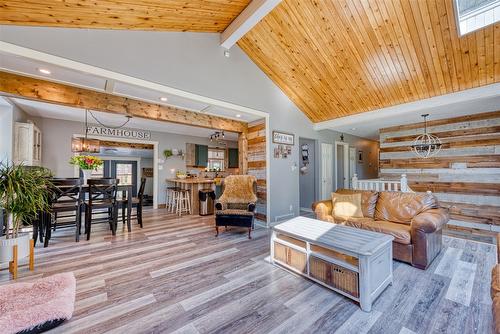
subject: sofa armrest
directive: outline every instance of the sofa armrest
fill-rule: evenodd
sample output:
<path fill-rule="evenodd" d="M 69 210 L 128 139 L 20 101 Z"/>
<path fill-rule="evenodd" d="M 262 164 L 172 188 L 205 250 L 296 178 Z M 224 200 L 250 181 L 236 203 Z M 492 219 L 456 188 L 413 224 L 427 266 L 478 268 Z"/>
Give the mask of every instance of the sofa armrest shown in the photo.
<path fill-rule="evenodd" d="M 331 216 L 333 208 L 332 201 L 330 200 L 324 200 L 322 201 L 316 202 L 312 204 L 312 208 L 315 213 L 317 219 L 327 221 L 329 221 L 328 217 Z"/>
<path fill-rule="evenodd" d="M 426 233 L 432 233 L 436 231 L 441 230 L 444 225 L 446 225 L 449 219 L 449 214 L 447 209 L 441 208 L 431 209 L 421 213 L 414 217 L 411 222 L 411 229 L 420 231 Z"/>
<path fill-rule="evenodd" d="M 499 263 L 500 265 L 500 233 L 497 233 L 496 237 L 497 241 L 497 263 Z"/>

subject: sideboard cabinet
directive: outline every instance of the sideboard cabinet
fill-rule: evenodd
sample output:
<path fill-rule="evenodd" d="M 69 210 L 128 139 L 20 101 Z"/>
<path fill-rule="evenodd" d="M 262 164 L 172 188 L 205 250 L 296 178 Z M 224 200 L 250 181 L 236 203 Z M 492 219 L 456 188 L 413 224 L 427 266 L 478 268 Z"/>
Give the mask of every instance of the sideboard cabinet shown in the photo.
<path fill-rule="evenodd" d="M 28 123 L 16 122 L 14 134 L 14 163 L 19 164 L 23 164 L 29 166 L 41 166 L 42 148 L 42 134 L 39 128 L 34 123 Z"/>

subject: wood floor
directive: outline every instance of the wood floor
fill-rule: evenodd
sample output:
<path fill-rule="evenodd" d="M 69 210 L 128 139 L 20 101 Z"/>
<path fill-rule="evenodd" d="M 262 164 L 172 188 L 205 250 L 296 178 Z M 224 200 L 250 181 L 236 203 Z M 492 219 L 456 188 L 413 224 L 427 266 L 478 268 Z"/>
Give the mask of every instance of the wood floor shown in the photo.
<path fill-rule="evenodd" d="M 145 212 L 144 228 L 135 227 L 131 233 L 121 230 L 113 238 L 104 225 L 94 228 L 91 241 L 74 242 L 72 230 L 55 231 L 49 249 L 37 248 L 35 272 L 31 274 L 26 267 L 21 267 L 18 281 L 26 281 L 60 272 L 73 271 L 77 279 L 76 308 L 73 319 L 51 332 L 58 333 L 335 333 L 491 333 L 490 271 L 495 261 L 495 246 L 468 240 L 445 237 L 446 247 L 427 271 L 422 271 L 402 263 L 394 262 L 394 284 L 386 289 L 375 303 L 371 313 L 362 312 L 356 303 L 309 281 L 267 263 L 269 235 L 266 228 L 255 229 L 253 240 L 247 240 L 245 230 L 222 233 L 218 238 L 214 237 L 213 218 L 193 216 L 178 218 L 161 210 Z M 8 284 L 8 273 L 4 269 L 0 273 L 0 284 Z"/>

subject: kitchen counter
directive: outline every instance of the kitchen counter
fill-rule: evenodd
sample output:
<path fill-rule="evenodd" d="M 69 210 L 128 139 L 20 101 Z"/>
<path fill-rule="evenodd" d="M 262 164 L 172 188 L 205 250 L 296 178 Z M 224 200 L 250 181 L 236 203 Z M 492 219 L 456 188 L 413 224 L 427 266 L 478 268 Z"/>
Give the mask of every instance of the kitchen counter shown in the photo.
<path fill-rule="evenodd" d="M 190 192 L 190 199 L 192 211 L 192 215 L 199 215 L 199 190 L 206 189 L 211 189 L 215 191 L 215 180 L 210 178 L 190 178 L 182 179 L 174 178 L 165 179 L 167 183 L 173 183 L 174 185 L 183 189 L 188 189 Z"/>
<path fill-rule="evenodd" d="M 206 178 L 190 178 L 182 179 L 174 178 L 170 178 L 165 181 L 170 182 L 182 184 L 208 184 L 215 183 L 214 179 Z"/>

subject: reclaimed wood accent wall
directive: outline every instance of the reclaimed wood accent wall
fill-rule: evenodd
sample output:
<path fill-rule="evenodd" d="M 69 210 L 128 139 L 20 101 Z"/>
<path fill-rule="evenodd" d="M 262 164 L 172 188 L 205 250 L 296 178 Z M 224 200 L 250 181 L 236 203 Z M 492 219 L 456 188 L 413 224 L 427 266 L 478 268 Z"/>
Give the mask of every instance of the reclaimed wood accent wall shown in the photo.
<path fill-rule="evenodd" d="M 418 192 L 431 191 L 439 198 L 441 205 L 450 208 L 451 219 L 450 224 L 496 231 L 500 231 L 500 111 L 472 115 L 428 122 L 428 131 L 441 139 L 443 144 L 441 150 L 436 156 L 426 159 L 416 157 L 409 147 L 415 137 L 423 131 L 423 123 L 380 129 L 380 177 L 398 177 L 403 173 L 407 174 L 410 188 Z"/>
<path fill-rule="evenodd" d="M 249 124 L 248 132 L 247 136 L 248 140 L 248 150 L 247 154 L 248 160 L 248 174 L 257 176 L 257 195 L 258 199 L 256 213 L 257 220 L 267 221 L 267 199 L 266 160 L 266 130 L 265 121 L 262 120 Z"/>

